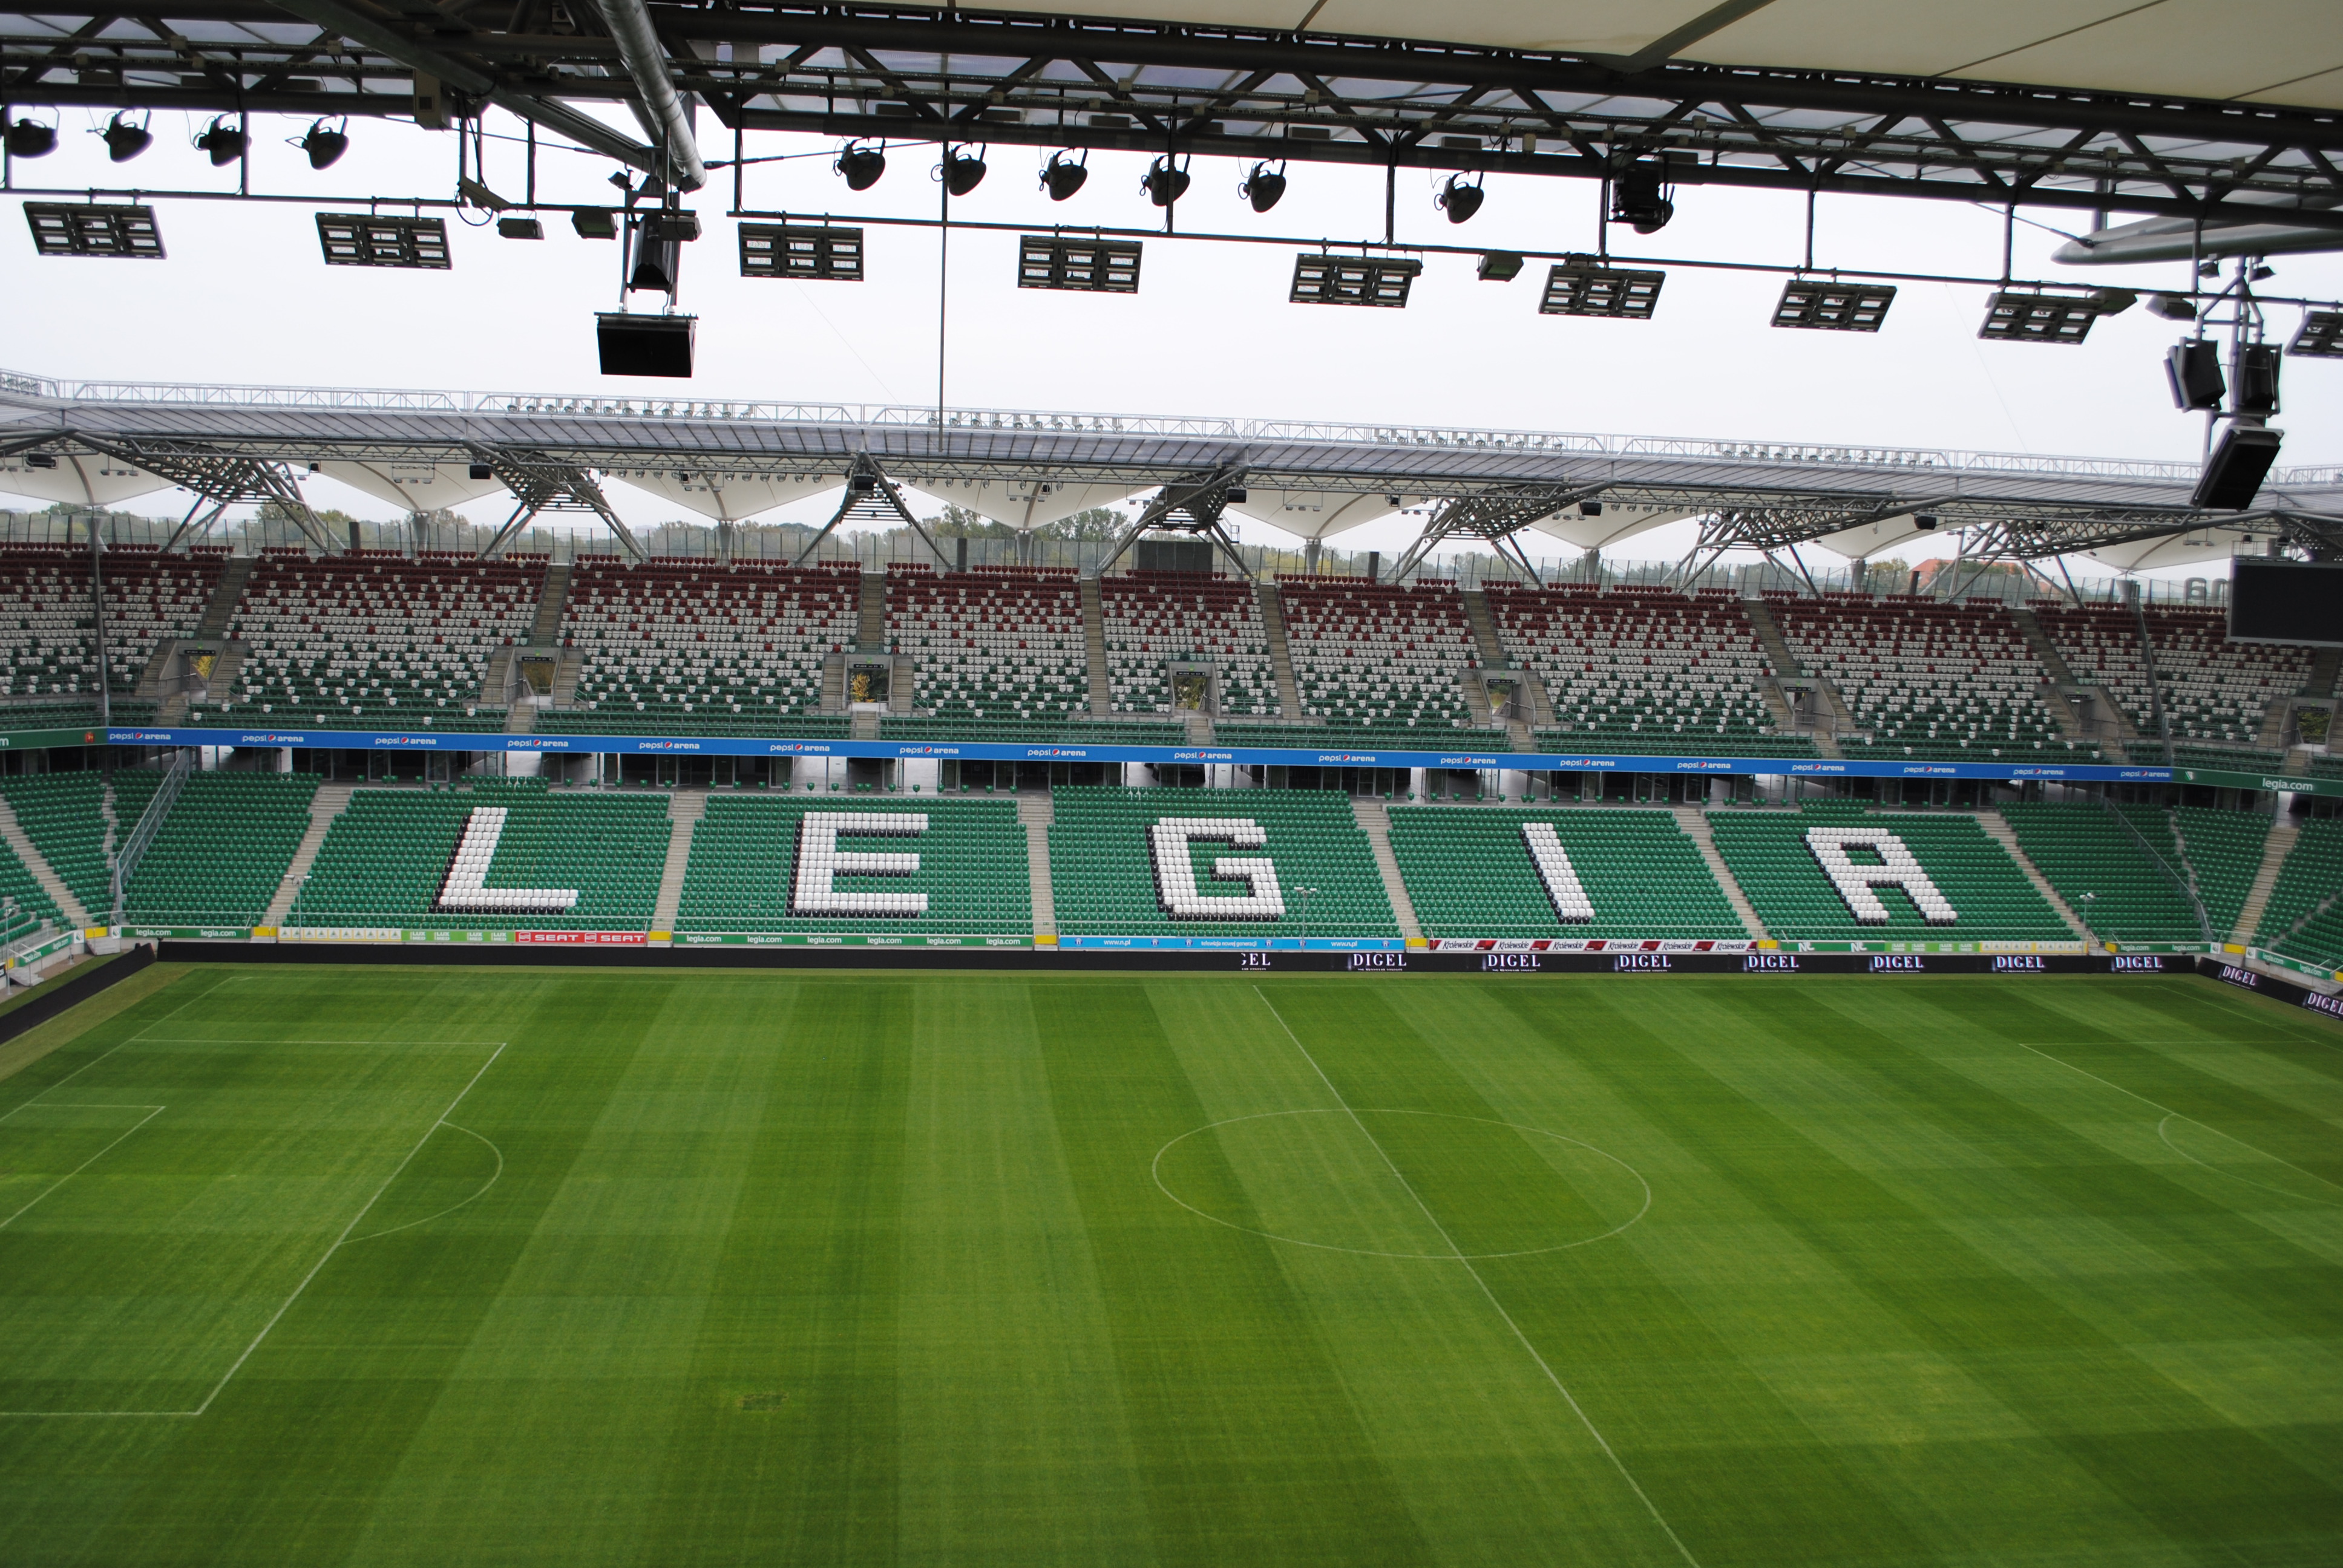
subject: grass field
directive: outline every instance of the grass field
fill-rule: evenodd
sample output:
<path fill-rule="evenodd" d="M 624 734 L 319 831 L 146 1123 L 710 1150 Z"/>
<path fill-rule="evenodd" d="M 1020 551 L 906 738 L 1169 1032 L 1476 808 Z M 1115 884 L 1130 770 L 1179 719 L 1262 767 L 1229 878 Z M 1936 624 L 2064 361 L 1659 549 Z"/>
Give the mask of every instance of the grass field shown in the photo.
<path fill-rule="evenodd" d="M 56 1049 L 1 1058 L 0 1190 L 0 1563 L 1344 1563 L 2303 1565 L 2343 1563 L 2343 1030 L 2193 979 L 902 975 L 158 966 L 53 1030 Z"/>

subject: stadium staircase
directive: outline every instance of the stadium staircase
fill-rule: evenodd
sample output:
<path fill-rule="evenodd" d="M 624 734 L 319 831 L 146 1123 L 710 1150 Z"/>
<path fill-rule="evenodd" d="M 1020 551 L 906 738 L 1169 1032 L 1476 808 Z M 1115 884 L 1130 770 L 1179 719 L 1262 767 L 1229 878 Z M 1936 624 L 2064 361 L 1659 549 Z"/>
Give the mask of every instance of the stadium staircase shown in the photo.
<path fill-rule="evenodd" d="M 334 820 L 345 810 L 357 785 L 351 783 L 321 783 L 310 804 L 309 824 L 260 923 L 271 929 L 280 927 L 288 915 L 304 882 L 307 879 Z"/>
<path fill-rule="evenodd" d="M 887 650 L 887 581 L 885 573 L 864 573 L 860 579 L 857 652 L 877 654 Z"/>
<path fill-rule="evenodd" d="M 2231 942 L 2241 945 L 2252 942 L 2267 910 L 2282 869 L 2298 839 L 2299 829 L 2292 823 L 2278 822 L 2271 827 L 2266 839 L 2261 860 L 2235 922 L 2230 938 Z"/>
<path fill-rule="evenodd" d="M 43 865 L 72 893 L 74 900 L 99 923 L 110 914 L 108 789 L 103 774 L 85 770 L 13 775 L 0 781 L 0 792 L 33 853 L 18 852 L 29 873 L 36 876 Z M 137 793 L 141 809 L 148 793 Z M 154 770 L 142 770 L 148 780 L 156 777 Z M 125 770 L 116 777 L 130 779 L 133 771 Z M 68 908 L 63 900 L 55 900 L 61 910 Z"/>
<path fill-rule="evenodd" d="M 1051 795 L 1046 790 L 1021 794 L 1017 799 L 1018 816 L 1025 839 L 1033 933 L 1054 936 L 1057 931 L 1054 895 L 1050 859 L 1049 835 L 1054 818 Z"/>
<path fill-rule="evenodd" d="M 2265 857 L 2274 819 L 2258 812 L 2182 807 L 2167 812 L 2173 839 L 2217 940 L 2228 940 L 2236 929 Z M 2154 808 L 2133 808 L 2135 821 L 2141 811 Z"/>
<path fill-rule="evenodd" d="M 2343 648 L 2327 647 L 2317 650 L 2310 673 L 2306 680 L 2301 695 L 2316 699 L 2337 695 L 2338 676 L 2343 676 Z"/>
<path fill-rule="evenodd" d="M 1352 800 L 1353 815 L 1371 845 L 1388 900 L 1397 919 L 1401 935 L 1410 939 L 1422 939 L 1423 933 L 1392 846 L 1390 812 L 1384 802 L 1354 797 Z"/>
<path fill-rule="evenodd" d="M 1534 731 L 1540 728 L 1554 728 L 1556 722 L 1553 706 L 1535 671 L 1508 655 L 1484 590 L 1475 589 L 1463 593 L 1467 617 L 1479 652 L 1482 669 L 1504 671 L 1514 677 L 1523 709 L 1522 717 L 1503 721 L 1517 751 L 1535 750 Z"/>
<path fill-rule="evenodd" d="M 2079 917 L 2025 851 L 2015 832 L 1998 812 L 1979 812 L 1975 819 L 1985 832 L 2002 847 L 2036 890 L 2051 907 L 2074 936 L 2087 940 L 2087 928 Z"/>
<path fill-rule="evenodd" d="M 1112 712 L 1111 683 L 1108 666 L 1100 584 L 1094 577 L 1081 578 L 1079 587 L 1089 674 L 1089 711 L 1094 716 L 1107 716 Z"/>
<path fill-rule="evenodd" d="M 2065 739 L 2071 740 L 2095 740 L 2104 738 L 2095 736 L 2074 704 L 2073 697 L 2083 686 L 2028 608 L 2013 606 L 2007 612 L 2030 653 L 2050 678 L 2040 693 Z"/>
<path fill-rule="evenodd" d="M 49 900 L 73 927 L 82 930 L 97 923 L 92 914 L 51 866 L 23 829 L 10 801 L 0 797 L 0 837 Z"/>
<path fill-rule="evenodd" d="M 1804 668 L 1790 649 L 1768 604 L 1762 598 L 1744 598 L 1740 604 L 1774 671 L 1775 681 L 1761 683 L 1775 714 L 1776 726 L 1785 735 L 1797 733 L 1795 716 L 1779 683 L 1781 679 L 1807 679 Z M 1824 757 L 1836 759 L 1842 755 L 1832 728 L 1817 723 L 1805 733 Z M 1825 680 L 1814 679 L 1817 701 L 1830 707 L 1835 725 L 1845 719 L 1845 709 Z"/>
<path fill-rule="evenodd" d="M 1190 710 L 1182 715 L 1182 721 L 1188 742 L 1192 745 L 1204 746 L 1212 745 L 1213 739 L 1212 718 L 1202 710 Z"/>
<path fill-rule="evenodd" d="M 1274 583 L 1257 584 L 1256 592 L 1265 629 L 1267 645 L 1276 682 L 1281 713 L 1288 719 L 1299 722 L 1303 714 L 1284 623 L 1282 595 Z"/>
<path fill-rule="evenodd" d="M 1754 937 L 1765 940 L 1771 936 L 1733 875 L 1717 849 L 1705 809 L 1694 805 L 1678 805 L 1671 808 L 1682 830 L 1696 845 L 1704 862 L 1738 919 Z"/>
<path fill-rule="evenodd" d="M 651 920 L 651 930 L 671 933 L 675 930 L 690 856 L 690 849 L 696 828 L 705 814 L 709 793 L 703 789 L 691 789 L 676 790 L 669 799 L 669 838 Z"/>
<path fill-rule="evenodd" d="M 543 648 L 558 646 L 572 577 L 572 566 L 566 564 L 548 565 L 529 639 L 529 647 Z"/>

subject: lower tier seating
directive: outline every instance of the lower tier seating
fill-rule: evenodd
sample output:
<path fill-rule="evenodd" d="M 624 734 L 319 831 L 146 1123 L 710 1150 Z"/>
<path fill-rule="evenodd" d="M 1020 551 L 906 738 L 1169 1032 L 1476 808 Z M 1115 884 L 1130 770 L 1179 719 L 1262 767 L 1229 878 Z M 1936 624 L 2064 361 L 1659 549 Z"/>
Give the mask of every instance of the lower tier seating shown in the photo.
<path fill-rule="evenodd" d="M 16 935 L 30 935 L 41 920 L 61 929 L 71 924 L 22 859 L 7 846 L 0 843 L 0 900 L 14 900 L 15 914 L 0 913 L 0 940 L 13 940 Z"/>
<path fill-rule="evenodd" d="M 2181 807 L 2167 815 L 2179 851 L 2194 874 L 2197 891 L 2205 905 L 2216 940 L 2229 940 L 2263 860 L 2272 818 L 2257 812 Z"/>
<path fill-rule="evenodd" d="M 2173 763 L 2175 767 L 2253 772 L 2279 770 L 2284 767 L 2284 752 L 2248 747 L 2219 747 L 2176 743 L 2173 749 Z M 2158 767 L 2164 763 L 2164 749 L 2161 740 L 2137 739 L 2124 743 L 2126 759 L 2134 763 Z"/>
<path fill-rule="evenodd" d="M 1175 747 L 1187 744 L 1187 732 L 1179 723 L 1096 721 L 1024 722 L 981 719 L 908 717 L 881 719 L 879 731 L 881 739 L 910 741 L 964 741 L 1005 744 L 1075 744 Z"/>
<path fill-rule="evenodd" d="M 1053 791 L 1054 823 L 1050 833 L 1051 877 L 1059 930 L 1070 934 L 1136 935 L 1300 934 L 1305 920 L 1302 888 L 1317 889 L 1307 900 L 1306 926 L 1310 935 L 1397 935 L 1398 928 L 1368 840 L 1357 825 L 1346 796 L 1328 791 L 1066 788 Z M 1250 819 L 1262 829 L 1255 843 L 1192 839 L 1186 848 L 1199 899 L 1252 902 L 1267 890 L 1246 881 L 1216 879 L 1212 872 L 1217 859 L 1267 860 L 1274 868 L 1276 890 L 1285 912 L 1272 918 L 1176 918 L 1165 909 L 1151 829 L 1171 819 Z"/>
<path fill-rule="evenodd" d="M 333 822 L 287 920 L 287 925 L 476 929 L 646 930 L 653 915 L 671 830 L 667 794 L 549 790 L 541 779 L 482 780 L 450 789 L 403 788 L 358 789 Z M 508 812 L 485 877 L 486 889 L 576 890 L 578 898 L 565 910 L 447 911 L 438 908 L 458 845 L 477 808 L 501 807 Z"/>
<path fill-rule="evenodd" d="M 533 717 L 532 732 L 548 734 L 688 736 L 805 739 L 847 739 L 851 720 L 842 716 L 809 716 L 798 713 L 761 714 L 710 709 L 690 713 L 632 709 L 608 705 L 592 709 L 541 709 Z"/>
<path fill-rule="evenodd" d="M 1714 811 L 1707 815 L 1716 846 L 1759 918 L 1776 939 L 1812 940 L 2075 940 L 2075 934 L 2040 896 L 2008 854 L 1967 814 L 1872 812 L 1850 822 L 1802 814 Z M 1810 830 L 1876 827 L 1896 836 L 1952 909 L 1955 920 L 1930 924 L 1912 897 L 1889 886 L 1874 890 L 1887 919 L 1875 923 L 1859 920 L 1807 840 Z M 1854 865 L 1881 866 L 1882 855 L 1850 846 L 1845 852 Z"/>
<path fill-rule="evenodd" d="M 2145 941 L 2197 941 L 2205 938 L 2191 903 L 2171 879 L 2180 869 L 2177 847 L 2160 812 L 2142 811 L 2129 821 L 2152 846 L 2154 857 L 2115 815 L 2097 805 L 2013 803 L 1999 808 L 2029 859 L 2096 935 L 2103 939 Z"/>
<path fill-rule="evenodd" d="M 89 771 L 15 775 L 0 779 L 0 790 L 35 849 L 93 917 L 102 920 L 111 909 L 104 801 L 107 784 L 103 773 Z"/>
<path fill-rule="evenodd" d="M 1811 739 L 1749 729 L 1725 734 L 1654 729 L 1624 733 L 1539 729 L 1533 736 L 1538 752 L 1565 755 L 1678 755 L 1808 759 L 1820 756 Z"/>
<path fill-rule="evenodd" d="M 318 783 L 317 775 L 216 771 L 196 773 L 186 780 L 126 890 L 126 920 L 133 925 L 233 927 L 256 925 L 266 912 L 307 828 L 309 809 Z"/>
<path fill-rule="evenodd" d="M 2262 947 L 2309 961 L 2343 969 L 2343 816 L 2304 820 L 2294 846 L 2288 854 L 2258 924 L 2256 942 Z"/>
<path fill-rule="evenodd" d="M 1429 807 L 1394 807 L 1390 809 L 1390 842 L 1419 922 L 1431 938 L 1737 939 L 1749 936 L 1693 842 L 1670 811 L 1653 809 L 1502 810 Z M 1542 876 L 1523 829 L 1549 826 L 1592 910 L 1592 919 L 1563 921 L 1556 890 L 1568 883 Z"/>
<path fill-rule="evenodd" d="M 716 795 L 695 828 L 676 928 L 684 932 L 839 933 L 931 935 L 1031 934 L 1033 929 L 1026 834 L 1013 802 L 1003 800 L 837 801 Z M 847 831 L 834 840 L 838 853 L 918 856 L 918 869 L 903 876 L 832 872 L 830 892 L 925 896 L 925 909 L 916 913 L 871 912 L 840 904 L 840 913 L 821 913 L 820 890 L 798 885 L 800 824 L 807 815 L 899 819 L 924 816 L 927 827 L 917 834 Z"/>

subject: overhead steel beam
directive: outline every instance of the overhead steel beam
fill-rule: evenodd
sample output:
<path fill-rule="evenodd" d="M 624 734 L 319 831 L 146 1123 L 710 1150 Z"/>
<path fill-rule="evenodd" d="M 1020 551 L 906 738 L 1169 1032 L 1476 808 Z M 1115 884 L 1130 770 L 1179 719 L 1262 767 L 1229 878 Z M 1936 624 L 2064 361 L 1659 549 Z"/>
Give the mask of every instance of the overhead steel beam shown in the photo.
<path fill-rule="evenodd" d="M 484 99 L 578 143 L 649 174 L 666 172 L 656 152 L 561 103 L 515 89 L 453 55 L 407 35 L 387 19 L 361 7 L 365 0 L 281 0 L 282 8 L 327 31 L 376 50 L 473 97 Z"/>
<path fill-rule="evenodd" d="M 613 36 L 651 120 L 659 127 L 669 166 L 665 176 L 680 190 L 695 191 L 706 184 L 706 170 L 693 134 L 689 115 L 677 88 L 667 52 L 641 0 L 592 0 Z"/>
<path fill-rule="evenodd" d="M 851 517 L 887 523 L 901 521 L 925 544 L 941 567 L 950 570 L 954 563 L 903 499 L 900 488 L 868 452 L 858 452 L 852 458 L 840 506 L 791 564 L 801 567 L 813 558 L 823 540 Z"/>
<path fill-rule="evenodd" d="M 582 511 L 599 518 L 628 556 L 638 562 L 649 559 L 648 552 L 615 511 L 593 477 L 575 461 L 541 451 L 480 444 L 466 448 L 472 460 L 484 463 L 516 498 L 516 508 L 478 553 L 481 559 L 494 558 L 522 529 L 545 511 Z"/>
<path fill-rule="evenodd" d="M 196 443 L 158 442 L 107 442 L 75 437 L 83 445 L 126 462 L 195 493 L 198 501 L 165 545 L 167 549 L 187 536 L 206 501 L 212 505 L 201 524 L 192 528 L 196 536 L 206 530 L 230 506 L 246 502 L 276 507 L 324 554 L 335 554 L 342 547 L 308 504 L 287 463 L 221 453 Z"/>
<path fill-rule="evenodd" d="M 1240 457 L 1205 473 L 1167 483 L 1121 535 L 1098 566 L 1096 575 L 1102 578 L 1146 531 L 1187 532 L 1209 539 L 1227 558 L 1239 578 L 1252 582 L 1253 576 L 1223 521 L 1231 490 L 1244 483 L 1247 467 Z"/>
<path fill-rule="evenodd" d="M 1513 537 L 1534 521 L 1605 491 L 1603 483 L 1525 485 L 1500 487 L 1455 497 L 1443 503 L 1391 570 L 1392 581 L 1399 581 L 1423 561 L 1438 544 L 1460 538 L 1480 538 L 1537 580 L 1537 575 Z"/>

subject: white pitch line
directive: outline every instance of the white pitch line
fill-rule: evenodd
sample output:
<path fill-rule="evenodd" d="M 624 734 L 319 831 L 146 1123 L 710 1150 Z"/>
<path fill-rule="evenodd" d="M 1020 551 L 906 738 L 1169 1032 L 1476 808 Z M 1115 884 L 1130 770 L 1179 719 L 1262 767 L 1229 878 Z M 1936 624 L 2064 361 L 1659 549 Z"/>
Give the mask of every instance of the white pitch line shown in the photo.
<path fill-rule="evenodd" d="M 124 1105 L 120 1106 L 85 1106 L 67 1104 L 49 1108 L 144 1110 L 148 1113 L 76 1167 L 60 1178 L 5 1219 L 0 1219 L 0 1230 L 5 1230 L 18 1218 L 85 1171 L 166 1108 L 163 1106 Z M 11 1117 L 25 1107 L 20 1105 L 6 1114 Z"/>
<path fill-rule="evenodd" d="M 1252 988 L 1332 1095 L 1411 1198 L 1458 1263 L 1472 1277 L 1480 1291 L 1690 1568 L 1701 1566 L 1602 1432 L 1482 1275 L 1381 1144 L 1258 985 Z"/>
<path fill-rule="evenodd" d="M 2163 1113 L 2167 1122 L 2176 1119 L 2197 1125 L 2262 1157 L 2329 1187 L 2343 1185 L 2261 1149 L 2198 1119 L 2161 1104 L 2102 1077 L 2021 1041 L 2016 1041 L 2020 1048 L 2127 1095 Z M 2234 1172 L 2221 1171 L 2171 1144 L 2162 1132 L 2163 1123 L 2158 1124 L 2159 1140 L 2189 1161 L 2218 1174 L 2234 1176 Z M 2264 1185 L 2247 1181 L 2249 1185 Z M 2288 1192 L 2288 1196 L 2301 1196 Z M 2241 1181 L 2248 1179 L 2237 1177 Z"/>

